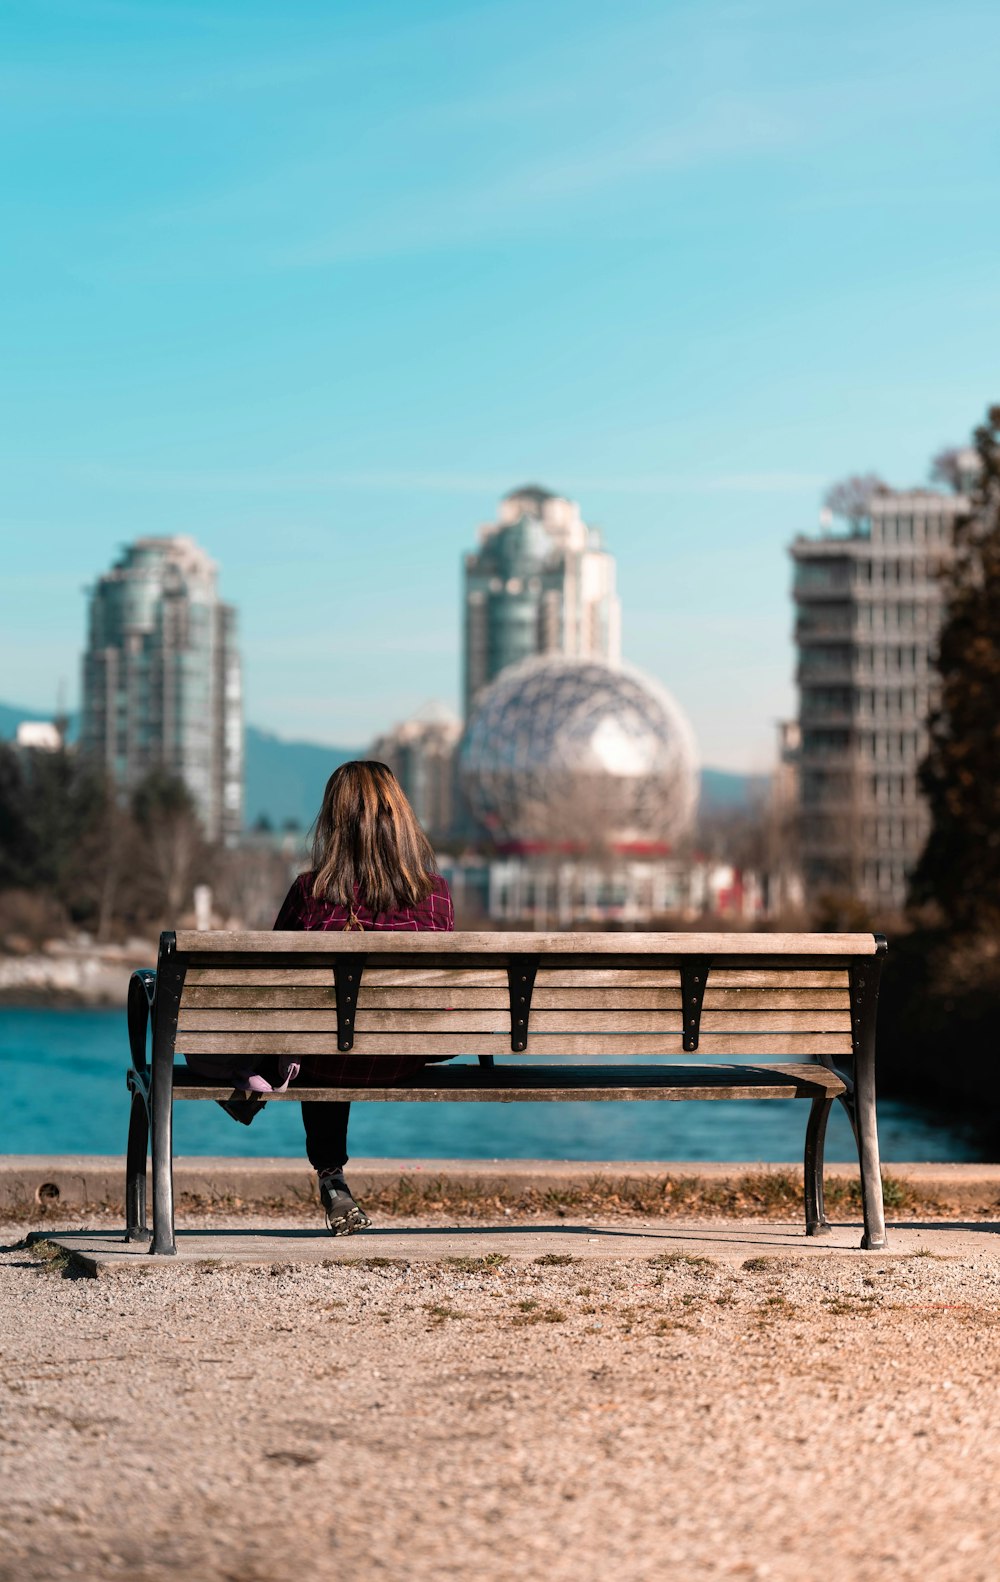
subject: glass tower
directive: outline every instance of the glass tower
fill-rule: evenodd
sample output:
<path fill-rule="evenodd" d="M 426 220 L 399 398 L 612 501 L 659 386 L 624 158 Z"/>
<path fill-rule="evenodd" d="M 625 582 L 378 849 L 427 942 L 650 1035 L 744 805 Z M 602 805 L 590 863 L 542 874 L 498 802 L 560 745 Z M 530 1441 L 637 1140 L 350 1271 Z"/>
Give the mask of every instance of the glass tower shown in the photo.
<path fill-rule="evenodd" d="M 175 774 L 187 784 L 209 838 L 233 843 L 241 832 L 243 812 L 243 737 L 242 686 L 236 612 L 217 597 L 217 568 L 195 541 L 187 537 L 142 538 L 125 548 L 119 560 L 96 584 L 90 596 L 88 645 L 83 660 L 82 751 L 101 761 L 109 777 L 127 794 L 154 768 Z"/>
<path fill-rule="evenodd" d="M 513 491 L 501 501 L 497 522 L 480 530 L 480 548 L 465 559 L 464 705 L 467 719 L 480 693 L 502 670 L 529 657 L 546 654 L 603 659 L 614 664 L 620 660 L 620 606 L 615 589 L 615 561 L 602 547 L 599 534 L 582 521 L 577 504 L 531 484 Z"/>

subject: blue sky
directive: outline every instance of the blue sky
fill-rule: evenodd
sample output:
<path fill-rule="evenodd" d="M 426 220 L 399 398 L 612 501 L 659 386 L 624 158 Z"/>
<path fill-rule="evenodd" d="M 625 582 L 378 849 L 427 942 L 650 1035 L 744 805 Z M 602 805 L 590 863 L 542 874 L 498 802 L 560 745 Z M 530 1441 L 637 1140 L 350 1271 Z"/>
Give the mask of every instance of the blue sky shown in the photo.
<path fill-rule="evenodd" d="M 873 467 L 897 485 L 923 481 L 932 451 L 963 438 L 1000 391 L 1000 97 L 996 90 L 1000 11 L 994 4 L 856 3 L 489 3 L 171 3 L 165 0 L 6 0 L 0 18 L 0 466 L 0 697 L 48 709 L 62 677 L 75 701 L 87 585 L 132 535 L 188 531 L 221 562 L 223 594 L 241 607 L 249 719 L 286 735 L 357 745 L 430 698 L 458 701 L 460 556 L 507 487 L 533 479 L 577 498 L 618 558 L 626 657 L 660 677 L 689 713 L 706 761 L 734 769 L 767 767 L 775 719 L 794 710 L 786 544 L 811 529 L 827 481 Z"/>

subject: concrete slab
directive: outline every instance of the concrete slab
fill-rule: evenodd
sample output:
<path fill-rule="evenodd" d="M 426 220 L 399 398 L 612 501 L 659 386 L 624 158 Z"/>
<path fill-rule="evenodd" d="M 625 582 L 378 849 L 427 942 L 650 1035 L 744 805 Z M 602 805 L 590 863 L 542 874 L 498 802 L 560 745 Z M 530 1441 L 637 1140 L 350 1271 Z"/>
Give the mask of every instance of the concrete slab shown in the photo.
<path fill-rule="evenodd" d="M 1000 1262 L 1000 1224 L 903 1224 L 891 1227 L 889 1251 L 870 1253 L 859 1250 L 861 1225 L 838 1225 L 825 1237 L 807 1238 L 799 1224 L 770 1224 L 759 1220 L 703 1222 L 657 1221 L 607 1224 L 565 1221 L 552 1224 L 494 1224 L 446 1225 L 396 1221 L 352 1237 L 333 1238 L 317 1225 L 178 1230 L 176 1257 L 152 1257 L 144 1244 L 125 1244 L 119 1231 L 76 1231 L 32 1236 L 66 1253 L 80 1272 L 95 1276 L 156 1272 L 164 1275 L 198 1265 L 334 1266 L 338 1263 L 376 1260 L 428 1263 L 457 1258 L 481 1259 L 492 1255 L 527 1261 L 568 1255 L 575 1260 L 633 1260 L 665 1255 L 683 1258 L 706 1258 L 735 1267 L 751 1259 L 797 1260 L 906 1258 L 918 1255 L 969 1260 L 987 1256 Z"/>

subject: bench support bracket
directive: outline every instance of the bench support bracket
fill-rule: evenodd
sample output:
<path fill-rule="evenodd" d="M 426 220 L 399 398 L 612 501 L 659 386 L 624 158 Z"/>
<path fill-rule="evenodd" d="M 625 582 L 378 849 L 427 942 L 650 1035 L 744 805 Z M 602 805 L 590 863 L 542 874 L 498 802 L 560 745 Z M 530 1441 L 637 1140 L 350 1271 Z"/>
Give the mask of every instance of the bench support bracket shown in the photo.
<path fill-rule="evenodd" d="M 362 954 L 337 956 L 334 966 L 338 1033 L 338 1051 L 349 1052 L 353 1047 L 356 1019 L 358 994 L 366 958 Z"/>
<path fill-rule="evenodd" d="M 515 1052 L 523 1052 L 527 1045 L 531 1001 L 535 978 L 539 964 L 538 958 L 530 956 L 515 956 L 510 959 L 507 970 L 511 1025 L 511 1049 Z"/>
<path fill-rule="evenodd" d="M 696 1051 L 699 1045 L 700 1023 L 706 983 L 712 958 L 701 956 L 682 957 L 680 969 L 682 997 L 682 1033 L 683 1051 L 688 1052 Z"/>

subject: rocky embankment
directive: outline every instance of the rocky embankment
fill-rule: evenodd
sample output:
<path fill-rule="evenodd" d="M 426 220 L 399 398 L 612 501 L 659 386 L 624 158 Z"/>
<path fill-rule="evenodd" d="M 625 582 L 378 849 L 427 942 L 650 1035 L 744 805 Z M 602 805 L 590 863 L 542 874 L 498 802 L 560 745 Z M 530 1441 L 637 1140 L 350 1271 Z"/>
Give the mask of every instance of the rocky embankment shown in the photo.
<path fill-rule="evenodd" d="M 130 940 L 125 945 L 97 944 L 82 935 L 72 941 L 52 940 L 36 951 L 12 952 L 0 946 L 0 1004 L 123 1005 L 130 975 L 136 967 L 155 965 L 157 947 L 148 941 Z"/>

